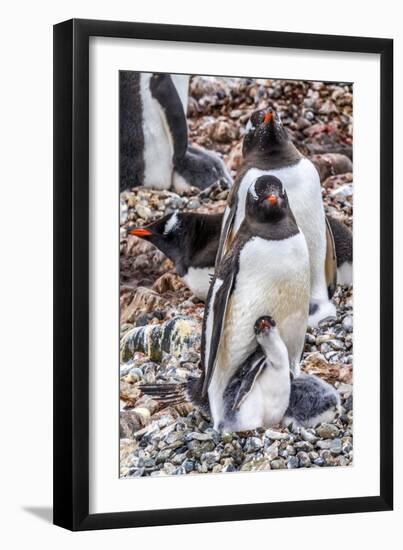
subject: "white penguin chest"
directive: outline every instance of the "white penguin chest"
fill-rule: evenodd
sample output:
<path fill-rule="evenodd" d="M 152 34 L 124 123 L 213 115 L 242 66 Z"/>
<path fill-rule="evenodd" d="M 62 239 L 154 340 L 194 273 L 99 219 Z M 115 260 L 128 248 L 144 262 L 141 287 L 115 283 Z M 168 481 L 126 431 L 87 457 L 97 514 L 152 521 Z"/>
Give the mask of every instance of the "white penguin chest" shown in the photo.
<path fill-rule="evenodd" d="M 256 236 L 245 245 L 240 255 L 239 268 L 235 287 L 229 304 L 223 336 L 223 344 L 220 348 L 220 363 L 224 368 L 235 369 L 254 351 L 256 344 L 254 325 L 259 316 L 271 315 L 276 322 L 280 333 L 290 353 L 294 353 L 296 347 L 300 347 L 301 334 L 305 333 L 307 320 L 309 297 L 309 257 L 303 234 L 299 233 L 287 239 L 276 241 L 269 241 Z"/>
<path fill-rule="evenodd" d="M 212 267 L 199 268 L 189 267 L 187 274 L 181 278 L 193 293 L 197 297 L 202 300 L 206 300 L 210 284 L 210 278 L 214 273 L 214 268 Z"/>

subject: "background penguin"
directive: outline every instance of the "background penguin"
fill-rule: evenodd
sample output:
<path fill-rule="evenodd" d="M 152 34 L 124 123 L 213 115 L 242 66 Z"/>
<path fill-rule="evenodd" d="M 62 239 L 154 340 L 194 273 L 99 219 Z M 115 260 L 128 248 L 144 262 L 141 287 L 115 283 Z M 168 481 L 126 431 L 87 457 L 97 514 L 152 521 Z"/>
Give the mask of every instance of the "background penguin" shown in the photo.
<path fill-rule="evenodd" d="M 289 363 L 287 349 L 279 334 L 274 320 L 268 316 L 262 316 L 256 321 L 254 326 L 258 347 L 246 360 L 233 375 L 224 391 L 225 410 L 224 419 L 218 428 L 225 431 L 239 431 L 250 430 L 261 427 L 270 427 L 281 423 L 294 430 L 303 427 L 314 427 L 323 422 L 332 422 L 340 410 L 340 397 L 335 388 L 316 376 L 302 373 L 296 378 L 290 379 Z M 168 406 L 188 401 L 197 407 L 206 417 L 211 418 L 211 414 L 208 400 L 202 397 L 202 388 L 204 381 L 204 375 L 197 379 L 191 379 L 185 384 L 144 384 L 139 387 L 143 393 Z"/>
<path fill-rule="evenodd" d="M 253 328 L 255 319 L 269 312 L 276 320 L 279 333 L 287 349 L 291 368 L 297 375 L 305 337 L 308 316 L 310 281 L 309 255 L 304 235 L 300 232 L 290 207 L 284 187 L 280 180 L 273 176 L 261 176 L 251 184 L 246 197 L 245 217 L 229 251 L 217 267 L 208 295 L 203 323 L 201 361 L 205 374 L 203 393 L 207 392 L 215 428 L 225 421 L 225 407 L 224 392 L 235 372 L 259 346 Z M 261 258 L 268 258 L 266 263 Z"/>
<path fill-rule="evenodd" d="M 219 250 L 217 256 L 218 265 L 222 256 L 231 248 L 233 241 L 245 215 L 245 199 L 250 183 L 263 174 L 272 175 L 280 178 L 286 188 L 292 210 L 299 225 L 306 238 L 310 256 L 311 284 L 311 305 L 309 322 L 310 326 L 316 326 L 321 319 L 330 316 L 335 316 L 335 307 L 330 300 L 336 286 L 336 270 L 334 264 L 333 240 L 326 237 L 327 233 L 319 176 L 315 166 L 306 158 L 302 156 L 292 143 L 277 114 L 271 110 L 254 112 L 247 126 L 243 144 L 244 161 L 229 196 L 228 206 L 225 212 Z M 327 254 L 329 259 L 325 270 Z M 326 272 L 330 278 L 326 281 Z"/>
<path fill-rule="evenodd" d="M 174 263 L 176 271 L 196 297 L 204 301 L 207 296 L 211 278 L 214 272 L 214 266 L 220 233 L 222 215 L 212 215 L 192 213 L 175 213 L 166 216 L 155 222 L 145 227 L 132 229 L 127 232 L 150 242 L 158 248 Z"/>
<path fill-rule="evenodd" d="M 231 177 L 222 160 L 213 152 L 194 147 L 188 147 L 188 133 L 186 116 L 188 95 L 189 75 L 142 73 L 128 71 L 120 71 L 120 191 L 140 185 L 161 189 L 170 189 L 173 185 L 178 192 L 182 192 L 192 186 L 204 189 L 222 177 L 232 183 Z"/>
<path fill-rule="evenodd" d="M 342 285 L 353 285 L 353 272 L 352 268 L 353 262 L 353 234 L 345 224 L 330 216 L 327 216 L 327 220 L 330 226 L 334 240 L 337 264 L 337 282 Z"/>

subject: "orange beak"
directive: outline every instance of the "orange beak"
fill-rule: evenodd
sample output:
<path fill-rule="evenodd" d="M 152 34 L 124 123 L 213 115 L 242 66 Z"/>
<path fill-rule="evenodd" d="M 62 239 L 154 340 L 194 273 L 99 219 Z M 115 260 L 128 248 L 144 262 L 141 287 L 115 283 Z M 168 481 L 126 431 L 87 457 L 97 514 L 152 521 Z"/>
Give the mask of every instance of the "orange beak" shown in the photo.
<path fill-rule="evenodd" d="M 136 228 L 129 231 L 129 234 L 134 235 L 138 237 L 143 237 L 152 235 L 152 231 L 142 228 Z"/>
<path fill-rule="evenodd" d="M 276 205 L 278 201 L 278 199 L 276 195 L 275 195 L 272 194 L 267 197 L 267 201 L 272 205 Z"/>
<path fill-rule="evenodd" d="M 269 111 L 267 112 L 266 112 L 264 116 L 263 123 L 266 124 L 270 122 L 273 118 L 273 112 Z"/>

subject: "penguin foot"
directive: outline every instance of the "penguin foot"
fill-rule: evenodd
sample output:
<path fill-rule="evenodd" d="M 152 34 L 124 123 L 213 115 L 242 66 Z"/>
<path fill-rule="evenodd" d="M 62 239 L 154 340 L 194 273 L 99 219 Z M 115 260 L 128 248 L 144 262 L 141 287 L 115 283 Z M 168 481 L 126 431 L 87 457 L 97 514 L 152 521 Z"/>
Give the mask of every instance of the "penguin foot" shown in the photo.
<path fill-rule="evenodd" d="M 309 306 L 309 312 L 308 325 L 313 328 L 318 327 L 319 323 L 324 320 L 328 318 L 336 318 L 336 307 L 331 301 L 327 300 L 328 301 L 312 301 Z"/>

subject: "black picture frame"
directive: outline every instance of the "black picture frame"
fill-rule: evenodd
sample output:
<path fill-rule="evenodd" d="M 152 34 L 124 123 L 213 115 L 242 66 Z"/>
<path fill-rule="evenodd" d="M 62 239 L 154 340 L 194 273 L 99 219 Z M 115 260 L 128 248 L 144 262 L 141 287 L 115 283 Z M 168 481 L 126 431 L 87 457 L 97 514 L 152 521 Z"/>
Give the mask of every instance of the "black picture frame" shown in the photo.
<path fill-rule="evenodd" d="M 252 519 L 392 510 L 393 506 L 393 164 L 393 43 L 392 39 L 351 37 L 264 31 L 73 19 L 54 26 L 54 523 L 70 530 L 83 530 L 242 520 Z M 92 36 L 256 46 L 381 54 L 380 180 L 382 191 L 380 195 L 381 233 L 380 357 L 381 365 L 380 398 L 380 493 L 366 497 L 250 504 L 94 514 L 89 512 L 89 226 L 89 41 Z"/>

